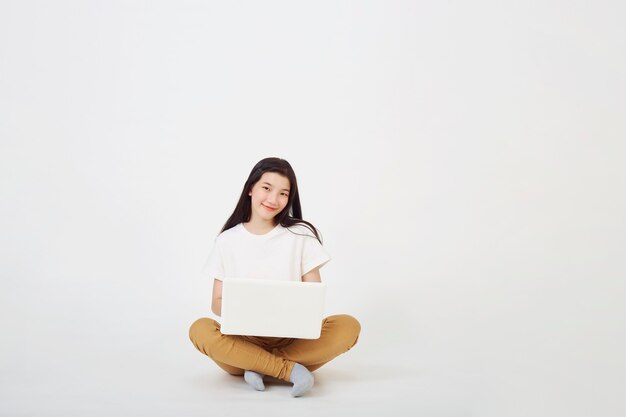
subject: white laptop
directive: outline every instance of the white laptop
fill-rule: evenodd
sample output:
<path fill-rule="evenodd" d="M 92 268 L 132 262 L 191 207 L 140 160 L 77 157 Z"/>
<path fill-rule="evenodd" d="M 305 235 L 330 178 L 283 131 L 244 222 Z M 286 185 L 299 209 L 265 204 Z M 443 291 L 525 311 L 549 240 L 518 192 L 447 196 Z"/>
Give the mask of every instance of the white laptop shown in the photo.
<path fill-rule="evenodd" d="M 320 337 L 323 318 L 326 287 L 326 283 L 294 281 L 234 278 L 225 278 L 222 283 L 221 334 L 233 335 L 262 336 L 310 339 L 316 339 Z"/>

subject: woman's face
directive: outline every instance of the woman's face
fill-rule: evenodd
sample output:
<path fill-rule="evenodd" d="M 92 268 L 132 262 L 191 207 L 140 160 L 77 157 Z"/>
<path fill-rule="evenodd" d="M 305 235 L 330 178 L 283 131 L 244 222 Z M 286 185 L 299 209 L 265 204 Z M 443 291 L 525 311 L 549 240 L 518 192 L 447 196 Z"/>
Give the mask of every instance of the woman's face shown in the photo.
<path fill-rule="evenodd" d="M 249 194 L 251 197 L 252 216 L 257 216 L 265 220 L 271 220 L 285 208 L 288 202 L 290 187 L 290 183 L 288 178 L 277 173 L 271 172 L 265 172 L 262 176 L 254 185 Z"/>

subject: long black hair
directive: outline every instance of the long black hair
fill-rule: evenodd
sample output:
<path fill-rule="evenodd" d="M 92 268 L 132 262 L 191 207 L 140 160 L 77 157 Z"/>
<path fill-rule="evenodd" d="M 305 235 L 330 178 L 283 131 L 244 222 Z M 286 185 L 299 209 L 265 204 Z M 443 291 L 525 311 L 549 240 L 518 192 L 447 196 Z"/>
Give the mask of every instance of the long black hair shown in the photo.
<path fill-rule="evenodd" d="M 274 217 L 275 223 L 287 228 L 299 224 L 303 225 L 309 229 L 315 236 L 321 245 L 322 242 L 319 232 L 310 222 L 303 220 L 298 188 L 295 173 L 289 162 L 283 159 L 275 157 L 269 157 L 263 159 L 256 164 L 251 171 L 248 178 L 245 183 L 238 202 L 233 212 L 224 225 L 220 233 L 233 227 L 243 222 L 248 222 L 251 217 L 251 197 L 249 193 L 254 185 L 258 182 L 264 173 L 269 172 L 273 172 L 288 178 L 290 183 L 290 191 L 288 197 L 288 202 L 284 209 L 276 216 Z"/>

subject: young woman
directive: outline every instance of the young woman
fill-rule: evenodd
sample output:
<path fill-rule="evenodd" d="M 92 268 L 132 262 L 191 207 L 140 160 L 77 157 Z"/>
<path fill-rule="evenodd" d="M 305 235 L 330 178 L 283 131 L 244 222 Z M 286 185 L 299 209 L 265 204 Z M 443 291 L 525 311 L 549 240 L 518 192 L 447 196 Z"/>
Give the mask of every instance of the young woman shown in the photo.
<path fill-rule="evenodd" d="M 286 160 L 272 157 L 261 160 L 253 168 L 246 182 L 236 207 L 217 237 L 204 269 L 205 274 L 213 280 L 212 311 L 221 317 L 221 301 L 222 279 L 227 278 L 247 277 L 263 279 L 279 279 L 321 282 L 319 269 L 331 259 L 323 247 L 317 229 L 310 223 L 303 220 L 296 177 L 292 167 Z M 239 376 L 243 375 L 245 381 L 255 389 L 261 391 L 265 389 L 263 379 L 265 375 L 293 383 L 291 396 L 298 397 L 313 388 L 314 380 L 312 372 L 339 355 L 351 349 L 357 342 L 361 327 L 359 322 L 351 315 L 332 315 L 323 320 L 320 339 L 306 339 L 223 335 L 220 331 L 220 323 L 210 318 L 200 318 L 190 326 L 189 336 L 195 347 L 228 373 Z"/>

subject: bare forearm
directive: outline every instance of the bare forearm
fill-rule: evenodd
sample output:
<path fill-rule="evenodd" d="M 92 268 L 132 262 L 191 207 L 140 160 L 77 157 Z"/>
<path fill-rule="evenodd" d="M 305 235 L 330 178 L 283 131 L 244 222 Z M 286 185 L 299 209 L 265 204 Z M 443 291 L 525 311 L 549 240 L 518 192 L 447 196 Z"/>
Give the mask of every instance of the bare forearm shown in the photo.
<path fill-rule="evenodd" d="M 215 299 L 214 299 L 212 303 L 212 310 L 216 315 L 221 317 L 221 312 L 222 298 L 220 297 Z"/>

